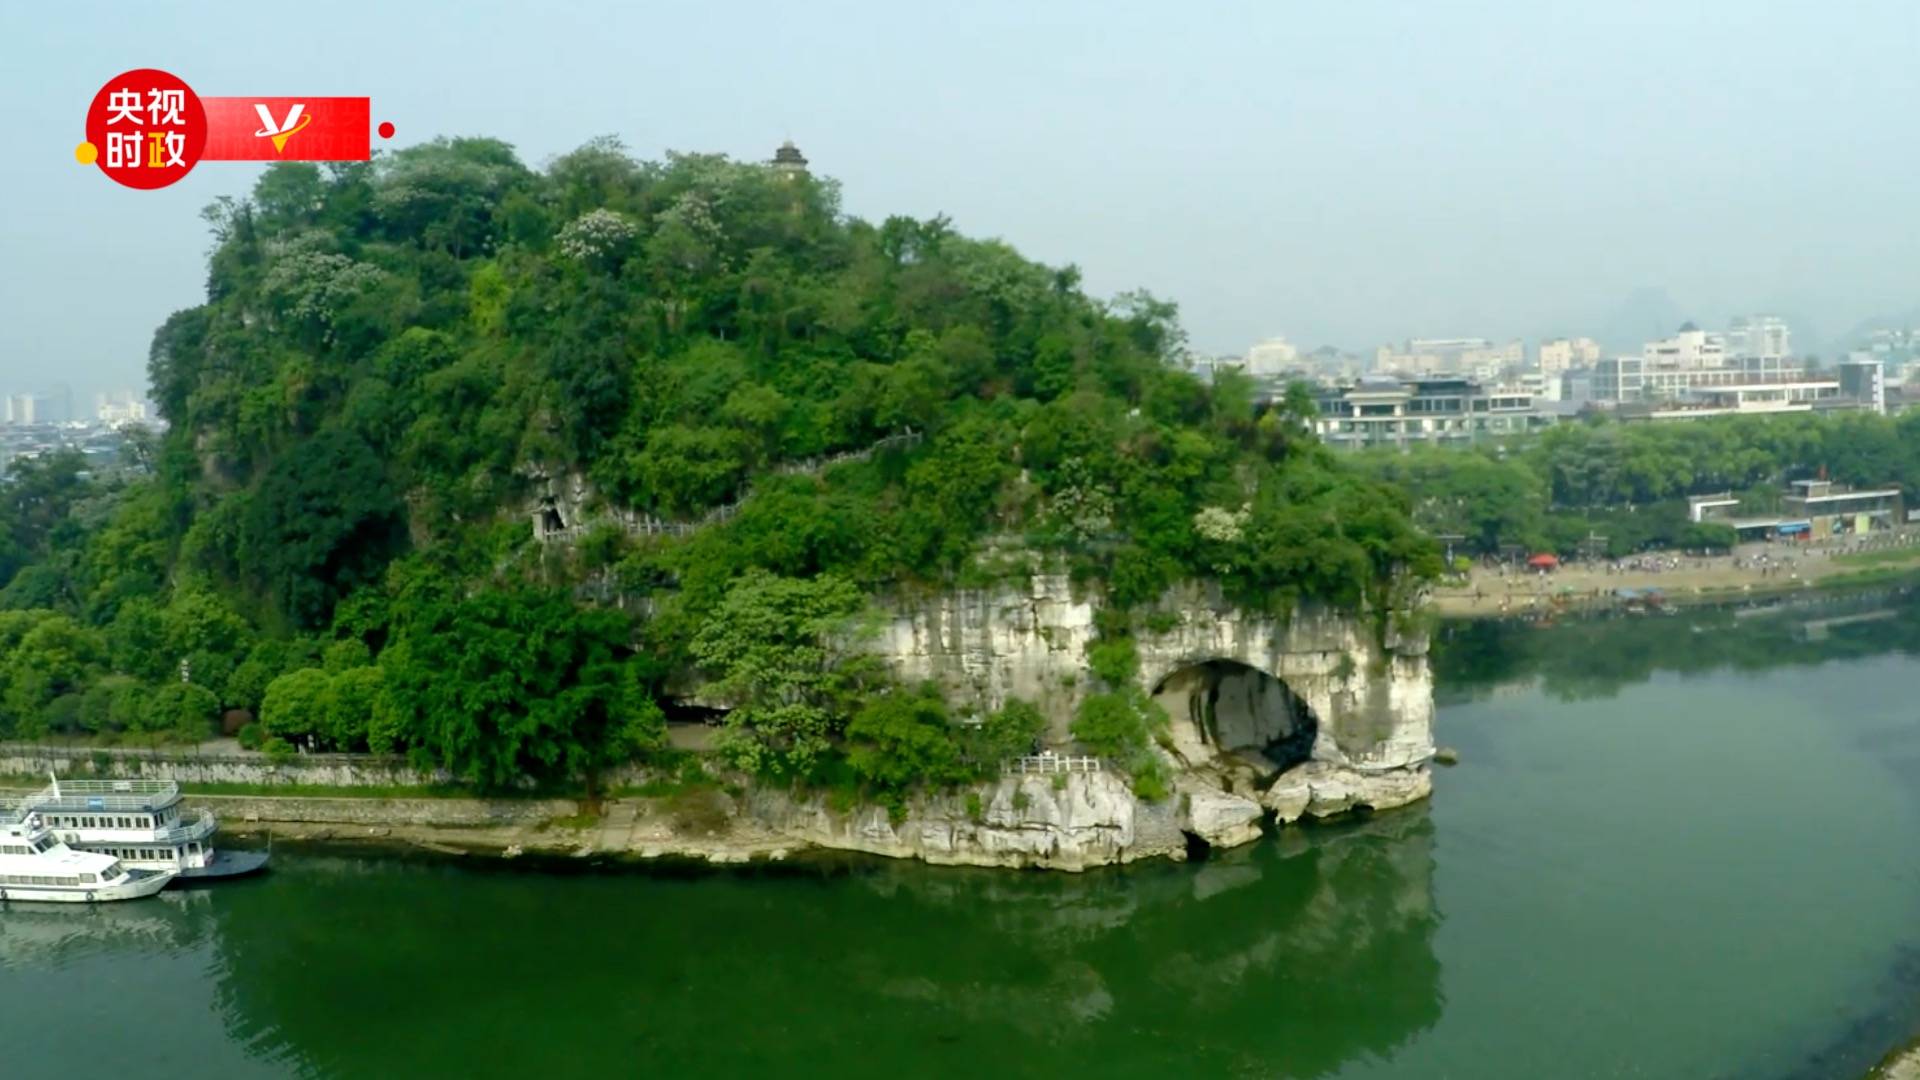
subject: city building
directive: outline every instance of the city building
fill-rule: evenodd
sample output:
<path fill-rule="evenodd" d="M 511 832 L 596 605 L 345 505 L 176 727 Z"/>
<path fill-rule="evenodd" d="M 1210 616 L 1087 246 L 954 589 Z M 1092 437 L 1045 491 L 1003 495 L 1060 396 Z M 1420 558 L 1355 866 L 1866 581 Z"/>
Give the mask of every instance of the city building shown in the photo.
<path fill-rule="evenodd" d="M 1411 377 L 1449 375 L 1462 376 L 1485 382 L 1496 381 L 1504 375 L 1524 368 L 1526 361 L 1524 344 L 1517 339 L 1500 346 L 1485 338 L 1451 338 L 1447 339 L 1409 339 L 1399 351 L 1388 345 L 1380 346 L 1375 355 L 1374 371 Z"/>
<path fill-rule="evenodd" d="M 1189 355 L 1187 359 L 1187 370 L 1196 378 L 1204 382 L 1211 382 L 1217 372 L 1227 370 L 1239 370 L 1242 362 L 1237 358 L 1213 357 L 1198 355 Z"/>
<path fill-rule="evenodd" d="M 1564 404 L 1583 404 L 1595 400 L 1595 371 L 1593 367 L 1569 369 L 1559 375 L 1559 401 Z"/>
<path fill-rule="evenodd" d="M 1563 388 L 1560 374 L 1541 371 L 1525 371 L 1513 380 L 1516 385 L 1528 391 L 1536 401 L 1558 401 L 1562 399 Z"/>
<path fill-rule="evenodd" d="M 72 393 L 66 386 L 56 386 L 50 393 L 17 393 L 0 397 L 0 423 L 23 425 L 68 423 L 76 419 L 72 407 Z"/>
<path fill-rule="evenodd" d="M 1558 338 L 1541 341 L 1538 352 L 1538 370 L 1545 375 L 1552 376 L 1574 368 L 1591 368 L 1602 359 L 1602 350 L 1598 342 L 1590 338 Z"/>
<path fill-rule="evenodd" d="M 1730 355 L 1727 339 L 1687 322 L 1672 337 L 1646 343 L 1640 356 L 1607 357 L 1594 365 L 1593 398 L 1598 402 L 1618 404 L 1653 403 L 1662 406 L 1636 415 L 1666 418 L 1733 412 L 1780 411 L 1775 407 L 1804 406 L 1842 393 L 1831 380 L 1808 379 L 1799 363 L 1784 351 L 1790 340 L 1784 322 L 1773 316 L 1754 316 L 1738 321 L 1739 356 Z"/>
<path fill-rule="evenodd" d="M 54 423 L 51 399 L 43 395 L 21 393 L 5 397 L 4 421 L 9 424 L 20 425 Z"/>
<path fill-rule="evenodd" d="M 150 406 L 132 390 L 123 390 L 116 393 L 95 395 L 94 418 L 101 423 L 114 426 L 130 423 L 144 422 L 149 418 Z"/>
<path fill-rule="evenodd" d="M 1799 376 L 1805 369 L 1797 359 L 1786 356 L 1742 356 L 1731 359 L 1730 366 L 1748 378 L 1756 380 L 1777 380 Z"/>
<path fill-rule="evenodd" d="M 1732 318 L 1726 338 L 1726 347 L 1729 354 L 1737 358 L 1783 360 L 1792 355 L 1790 330 L 1785 320 L 1778 316 L 1765 314 Z"/>
<path fill-rule="evenodd" d="M 1904 520 L 1901 492 L 1897 487 L 1854 490 L 1823 479 L 1797 480 L 1780 497 L 1779 511 L 1746 511 L 1740 499 L 1727 492 L 1689 498 L 1690 521 L 1730 524 L 1744 540 L 1768 539 L 1804 540 L 1861 534 L 1891 528 Z"/>
<path fill-rule="evenodd" d="M 1520 387 L 1487 387 L 1471 379 L 1454 377 L 1404 379 L 1375 373 L 1350 384 L 1319 388 L 1316 392 L 1316 433 L 1327 445 L 1338 448 L 1381 446 L 1404 447 L 1415 444 L 1471 444 L 1522 436 L 1542 429 L 1554 422 L 1554 416 L 1536 408 L 1532 395 Z"/>
<path fill-rule="evenodd" d="M 1641 400 L 1644 380 L 1645 361 L 1640 357 L 1618 356 L 1601 359 L 1592 369 L 1591 382 L 1591 398 L 1603 402 L 1628 402 Z"/>
<path fill-rule="evenodd" d="M 1890 372 L 1903 369 L 1920 360 L 1920 330 L 1904 329 L 1883 329 L 1871 331 L 1868 335 L 1864 351 L 1884 361 Z"/>
<path fill-rule="evenodd" d="M 1655 398 L 1624 404 L 1615 410 L 1621 420 L 1683 420 L 1729 415 L 1750 415 L 1862 407 L 1859 402 L 1844 395 L 1837 379 L 1799 378 L 1788 381 L 1774 382 L 1737 381 L 1718 385 L 1692 386 L 1684 395 Z"/>
<path fill-rule="evenodd" d="M 1883 361 L 1868 354 L 1855 353 L 1851 358 L 1836 365 L 1840 393 L 1859 401 L 1862 407 L 1879 414 L 1887 413 L 1887 395 Z"/>
<path fill-rule="evenodd" d="M 1647 368 L 1689 369 L 1724 366 L 1727 356 L 1726 343 L 1723 335 L 1702 330 L 1689 321 L 1682 325 L 1674 336 L 1646 343 L 1643 347 L 1642 357 Z"/>
<path fill-rule="evenodd" d="M 1244 369 L 1248 374 L 1257 378 L 1274 377 L 1297 367 L 1300 359 L 1298 349 L 1283 337 L 1274 337 L 1259 343 L 1250 348 L 1245 356 Z"/>
<path fill-rule="evenodd" d="M 1641 399 L 1649 401 L 1676 401 L 1737 387 L 1794 383 L 1804 380 L 1799 370 L 1749 370 L 1739 367 L 1688 369 L 1648 369 L 1643 371 L 1641 381 Z"/>

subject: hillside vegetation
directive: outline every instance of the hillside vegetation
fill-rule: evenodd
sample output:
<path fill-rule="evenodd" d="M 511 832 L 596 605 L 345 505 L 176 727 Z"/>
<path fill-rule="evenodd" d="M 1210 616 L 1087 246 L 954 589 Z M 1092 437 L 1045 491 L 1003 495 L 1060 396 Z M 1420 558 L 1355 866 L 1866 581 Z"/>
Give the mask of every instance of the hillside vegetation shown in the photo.
<path fill-rule="evenodd" d="M 847 643 L 876 594 L 975 585 L 1056 565 L 1105 595 L 1109 688 L 1080 729 L 1103 746 L 1139 747 L 1151 718 L 1124 682 L 1132 610 L 1183 578 L 1209 577 L 1241 603 L 1283 612 L 1305 599 L 1385 613 L 1438 566 L 1396 491 L 1339 465 L 1306 434 L 1301 397 L 1261 408 L 1243 380 L 1201 384 L 1182 370 L 1175 308 L 1140 292 L 1102 303 L 1081 292 L 1077 270 L 1036 265 L 1002 242 L 965 238 L 944 218 L 866 222 L 842 214 L 833 182 L 701 154 L 645 163 L 600 140 L 533 171 L 498 141 L 458 138 L 329 169 L 287 163 L 268 170 L 249 199 L 213 205 L 206 303 L 173 315 L 155 334 L 148 371 L 166 434 L 134 442 L 146 469 L 133 481 L 88 481 L 61 457 L 19 463 L 0 497 L 0 736 L 123 731 L 204 735 L 223 709 L 256 712 L 247 740 L 404 752 L 480 787 L 584 776 L 658 748 L 668 679 L 733 704 L 726 743 L 733 760 L 760 773 L 890 792 L 984 775 L 1033 744 L 1040 718 L 1021 704 L 962 728 L 936 694 L 891 684 Z M 617 511 L 685 522 L 742 499 L 738 512 L 700 530 L 647 537 L 596 527 L 570 545 L 535 545 L 529 515 L 549 481 L 589 483 L 602 519 Z M 782 470 L 908 432 L 921 436 L 834 467 Z"/>

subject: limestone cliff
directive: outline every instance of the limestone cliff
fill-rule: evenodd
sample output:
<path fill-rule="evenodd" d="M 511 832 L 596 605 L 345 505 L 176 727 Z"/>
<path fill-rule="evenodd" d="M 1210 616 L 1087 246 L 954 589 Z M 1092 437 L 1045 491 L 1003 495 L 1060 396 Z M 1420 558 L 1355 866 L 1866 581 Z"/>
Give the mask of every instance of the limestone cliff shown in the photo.
<path fill-rule="evenodd" d="M 1008 777 L 977 794 L 977 812 L 961 792 L 917 799 L 899 823 L 891 820 L 885 807 L 866 807 L 850 812 L 833 812 L 818 799 L 799 803 L 778 792 L 750 797 L 745 811 L 758 824 L 803 845 L 923 860 L 937 864 L 1077 870 L 1159 856 L 1184 857 L 1186 846 L 1182 817 L 1174 800 L 1146 804 L 1132 795 L 1124 778 L 1110 772 Z"/>
<path fill-rule="evenodd" d="M 1138 803 L 1115 776 L 1088 782 L 1080 814 L 1030 798 L 995 826 L 1024 840 L 956 826 L 936 800 L 914 808 L 907 824 L 873 843 L 943 861 L 974 861 L 962 853 L 972 846 L 982 862 L 1002 866 L 1001 853 L 1014 848 L 1033 853 L 1052 845 L 1076 863 L 1106 851 L 1111 862 L 1166 852 L 1176 846 L 1158 823 L 1214 845 L 1232 845 L 1257 837 L 1263 812 L 1283 821 L 1404 805 L 1430 793 L 1433 699 L 1424 637 L 1392 629 L 1382 636 L 1370 622 L 1352 614 L 1308 607 L 1283 620 L 1238 609 L 1204 586 L 1189 585 L 1170 592 L 1136 621 L 1140 689 L 1164 705 L 1172 719 L 1168 755 L 1179 772 L 1175 797 L 1158 806 Z M 894 600 L 873 649 L 902 679 L 938 681 L 953 701 L 991 709 L 1014 697 L 1038 704 L 1051 720 L 1050 743 L 1065 748 L 1069 718 L 1091 687 L 1085 656 L 1096 635 L 1096 598 L 1077 594 L 1065 577 L 1038 574 L 1022 585 Z M 1099 843 L 1028 835 L 1060 829 L 1097 832 Z M 1008 778 L 994 790 L 995 806 L 1009 790 L 1034 785 Z"/>

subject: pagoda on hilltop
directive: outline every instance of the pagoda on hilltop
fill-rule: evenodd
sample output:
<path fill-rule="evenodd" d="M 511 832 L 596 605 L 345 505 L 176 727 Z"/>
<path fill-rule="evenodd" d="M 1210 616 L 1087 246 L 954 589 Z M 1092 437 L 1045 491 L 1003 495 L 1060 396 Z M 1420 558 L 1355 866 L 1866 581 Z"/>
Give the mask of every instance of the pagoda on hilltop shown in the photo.
<path fill-rule="evenodd" d="M 808 161 L 790 139 L 781 144 L 770 163 L 775 170 L 787 175 L 802 176 L 807 174 Z"/>

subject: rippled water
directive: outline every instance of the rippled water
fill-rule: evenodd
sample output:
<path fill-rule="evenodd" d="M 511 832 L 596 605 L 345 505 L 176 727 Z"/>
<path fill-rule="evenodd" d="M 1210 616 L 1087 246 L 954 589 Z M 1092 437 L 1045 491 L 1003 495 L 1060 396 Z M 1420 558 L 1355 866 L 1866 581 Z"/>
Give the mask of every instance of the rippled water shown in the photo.
<path fill-rule="evenodd" d="M 1726 612 L 1550 628 L 1449 627 L 1440 646 L 1440 740 L 1463 751 L 1428 807 L 1282 835 L 1198 865 L 1143 865 L 1082 875 L 947 870 L 865 861 L 739 873 L 539 873 L 526 867 L 280 851 L 267 878 L 87 911 L 15 905 L 0 912 L 0 1077 L 72 1077 L 83 1068 L 137 1069 L 142 1076 L 1165 1075 L 1328 1077 L 1853 1077 L 1920 1019 L 1920 806 L 1919 607 L 1886 598 L 1742 618 Z M 1879 611 L 1874 621 L 1822 625 L 1835 615 Z"/>

